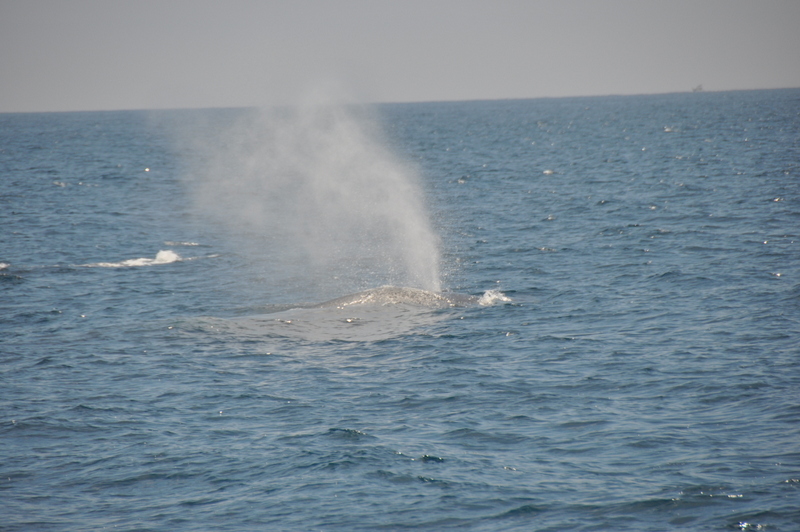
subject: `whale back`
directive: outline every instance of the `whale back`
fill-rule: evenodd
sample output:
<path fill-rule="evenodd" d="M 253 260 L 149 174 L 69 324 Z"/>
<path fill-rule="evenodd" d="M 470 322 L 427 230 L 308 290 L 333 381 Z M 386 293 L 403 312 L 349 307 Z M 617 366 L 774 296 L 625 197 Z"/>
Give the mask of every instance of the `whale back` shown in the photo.
<path fill-rule="evenodd" d="M 341 308 L 353 305 L 409 305 L 422 307 L 443 308 L 475 304 L 479 301 L 477 297 L 461 294 L 434 292 L 420 289 L 405 287 L 383 286 L 376 288 L 370 289 L 341 297 L 315 305 L 314 308 Z"/>

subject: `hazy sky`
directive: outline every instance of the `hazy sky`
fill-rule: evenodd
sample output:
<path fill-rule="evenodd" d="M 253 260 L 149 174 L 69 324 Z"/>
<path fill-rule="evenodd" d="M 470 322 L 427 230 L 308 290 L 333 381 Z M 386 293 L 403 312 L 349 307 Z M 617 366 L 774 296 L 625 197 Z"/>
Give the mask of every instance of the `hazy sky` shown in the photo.
<path fill-rule="evenodd" d="M 0 0 L 0 112 L 242 106 L 292 102 L 298 93 L 321 84 L 334 83 L 344 87 L 356 98 L 368 101 L 420 101 L 648 93 L 686 91 L 701 83 L 706 90 L 800 87 L 800 0 L 491 0 L 288 0 L 284 1 L 204 0 Z"/>

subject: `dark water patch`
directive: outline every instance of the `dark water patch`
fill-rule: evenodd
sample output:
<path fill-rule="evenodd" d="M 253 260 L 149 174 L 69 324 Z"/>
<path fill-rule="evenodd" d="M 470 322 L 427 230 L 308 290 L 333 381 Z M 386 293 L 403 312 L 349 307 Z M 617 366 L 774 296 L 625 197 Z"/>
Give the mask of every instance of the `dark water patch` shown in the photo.
<path fill-rule="evenodd" d="M 474 449 L 485 448 L 488 446 L 495 446 L 498 448 L 508 448 L 526 441 L 529 438 L 521 434 L 505 433 L 497 431 L 487 432 L 463 428 L 444 433 L 444 437 L 448 440 L 466 448 Z"/>

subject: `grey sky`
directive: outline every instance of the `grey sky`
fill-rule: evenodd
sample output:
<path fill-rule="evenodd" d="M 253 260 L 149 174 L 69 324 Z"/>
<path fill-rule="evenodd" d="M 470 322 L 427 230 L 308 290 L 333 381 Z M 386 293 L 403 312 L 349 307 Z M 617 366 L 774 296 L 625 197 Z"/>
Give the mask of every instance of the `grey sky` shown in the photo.
<path fill-rule="evenodd" d="M 0 112 L 270 105 L 289 102 L 302 91 L 319 84 L 335 82 L 365 101 L 410 101 L 484 99 L 686 91 L 701 83 L 708 90 L 800 87 L 800 1 L 796 0 L 491 0 L 301 0 L 288 1 L 128 0 L 0 0 Z"/>

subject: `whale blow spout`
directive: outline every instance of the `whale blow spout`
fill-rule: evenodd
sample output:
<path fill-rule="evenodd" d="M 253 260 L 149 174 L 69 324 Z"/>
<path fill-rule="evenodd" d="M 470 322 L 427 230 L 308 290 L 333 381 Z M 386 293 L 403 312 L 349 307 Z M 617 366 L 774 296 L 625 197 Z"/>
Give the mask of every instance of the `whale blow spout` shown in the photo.
<path fill-rule="evenodd" d="M 430 217 L 419 170 L 409 160 L 394 153 L 391 142 L 384 136 L 379 120 L 368 108 L 334 103 L 323 98 L 305 105 L 246 111 L 230 124 L 222 124 L 206 137 L 199 135 L 192 160 L 185 178 L 197 209 L 228 231 L 264 276 L 299 290 L 334 279 L 343 286 L 379 286 L 383 284 L 418 287 L 435 291 L 441 289 L 439 239 Z"/>

